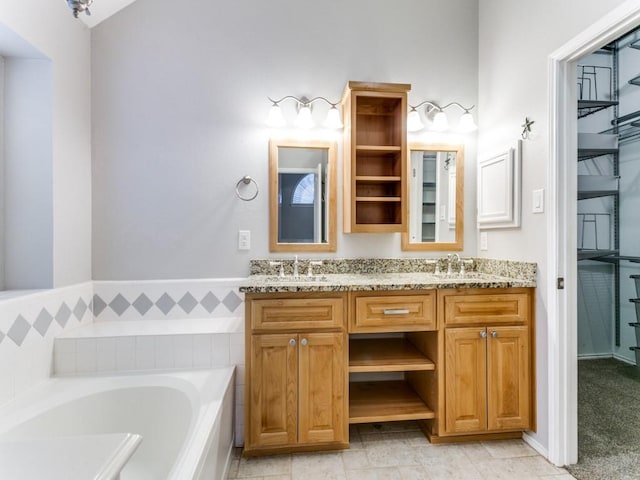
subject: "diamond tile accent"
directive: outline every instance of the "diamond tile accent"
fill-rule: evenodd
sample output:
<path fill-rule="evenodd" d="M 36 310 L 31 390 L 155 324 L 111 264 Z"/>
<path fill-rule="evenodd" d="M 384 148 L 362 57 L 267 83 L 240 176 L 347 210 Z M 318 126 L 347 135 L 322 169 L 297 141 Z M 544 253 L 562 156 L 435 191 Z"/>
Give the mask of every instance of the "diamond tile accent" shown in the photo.
<path fill-rule="evenodd" d="M 166 315 L 171 311 L 176 304 L 176 302 L 165 292 L 156 302 L 156 306 Z"/>
<path fill-rule="evenodd" d="M 145 315 L 153 305 L 153 303 L 143 292 L 132 304 L 135 309 L 142 315 Z"/>
<path fill-rule="evenodd" d="M 93 297 L 92 305 L 93 311 L 94 316 L 99 316 L 104 310 L 107 306 L 106 302 L 100 297 L 96 294 Z"/>
<path fill-rule="evenodd" d="M 34 329 L 43 337 L 45 336 L 53 320 L 53 316 L 48 312 L 46 308 L 43 308 L 40 312 L 33 324 Z"/>
<path fill-rule="evenodd" d="M 56 321 L 61 327 L 65 327 L 71 315 L 71 311 L 67 304 L 63 302 L 55 316 Z"/>
<path fill-rule="evenodd" d="M 0 332 L 0 344 L 1 344 L 5 337 L 5 334 L 2 332 Z"/>
<path fill-rule="evenodd" d="M 230 310 L 228 311 L 234 312 L 242 302 L 243 301 L 239 297 L 235 292 L 231 291 L 223 300 L 222 303 Z"/>
<path fill-rule="evenodd" d="M 87 305 L 81 297 L 76 304 L 75 309 L 74 307 L 73 313 L 79 322 L 80 321 L 81 321 L 88 309 Z"/>
<path fill-rule="evenodd" d="M 178 304 L 187 314 L 191 312 L 198 304 L 197 300 L 194 297 L 191 293 L 187 292 L 178 302 Z"/>
<path fill-rule="evenodd" d="M 207 312 L 211 314 L 221 302 L 212 292 L 208 292 L 203 298 L 200 303 L 207 311 Z"/>
<path fill-rule="evenodd" d="M 7 333 L 8 337 L 13 340 L 16 345 L 21 346 L 29 331 L 31 327 L 25 318 L 21 315 L 19 315 Z"/>
<path fill-rule="evenodd" d="M 120 317 L 129 307 L 131 305 L 122 294 L 117 294 L 115 298 L 109 303 L 109 307 Z"/>

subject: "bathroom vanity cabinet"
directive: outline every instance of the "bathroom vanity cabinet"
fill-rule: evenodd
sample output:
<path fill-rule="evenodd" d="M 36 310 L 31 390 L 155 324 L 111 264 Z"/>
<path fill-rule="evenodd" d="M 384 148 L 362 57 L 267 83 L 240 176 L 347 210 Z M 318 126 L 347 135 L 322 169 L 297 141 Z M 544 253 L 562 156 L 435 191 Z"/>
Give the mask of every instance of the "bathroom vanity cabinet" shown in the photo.
<path fill-rule="evenodd" d="M 463 434 L 520 431 L 533 427 L 532 343 L 532 313 L 533 297 L 531 289 L 453 289 L 440 291 L 438 308 L 444 325 L 444 374 L 441 400 L 444 407 L 441 412 L 445 421 L 440 424 L 439 435 L 456 435 Z"/>
<path fill-rule="evenodd" d="M 245 409 L 245 455 L 290 451 L 348 448 L 348 424 L 417 419 L 428 438 L 434 443 L 470 439 L 519 437 L 523 430 L 535 428 L 533 357 L 533 288 L 434 288 L 435 289 L 267 293 L 246 293 L 247 376 Z"/>
<path fill-rule="evenodd" d="M 247 395 L 245 405 L 246 413 L 245 454 L 272 453 L 283 451 L 346 448 L 348 444 L 346 354 L 346 302 L 343 295 L 329 296 L 320 294 L 292 295 L 261 294 L 247 299 L 246 309 L 247 313 L 246 343 L 247 347 L 246 376 Z"/>
<path fill-rule="evenodd" d="M 360 82 L 349 81 L 345 90 L 342 103 L 345 123 L 344 164 L 344 233 L 383 232 L 401 232 L 406 230 L 406 212 L 407 204 L 406 171 L 407 143 L 406 136 L 407 94 L 411 87 L 407 84 Z"/>

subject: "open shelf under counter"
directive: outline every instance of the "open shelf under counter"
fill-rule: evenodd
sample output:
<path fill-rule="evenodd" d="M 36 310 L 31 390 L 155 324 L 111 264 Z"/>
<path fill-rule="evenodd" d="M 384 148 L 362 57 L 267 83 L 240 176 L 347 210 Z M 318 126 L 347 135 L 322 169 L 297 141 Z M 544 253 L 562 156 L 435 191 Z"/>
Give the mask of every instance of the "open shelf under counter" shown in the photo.
<path fill-rule="evenodd" d="M 412 388 L 408 383 L 402 380 L 395 380 L 391 381 L 351 382 L 349 386 L 349 424 L 392 421 L 419 420 L 435 418 L 435 414 Z"/>
<path fill-rule="evenodd" d="M 409 341 L 403 338 L 377 338 L 373 339 L 350 339 L 349 344 L 349 373 L 364 372 L 388 372 L 411 371 L 428 371 L 435 370 L 435 364 Z"/>
<path fill-rule="evenodd" d="M 401 152 L 401 146 L 397 145 L 355 145 L 356 152 L 384 153 L 397 152 Z"/>

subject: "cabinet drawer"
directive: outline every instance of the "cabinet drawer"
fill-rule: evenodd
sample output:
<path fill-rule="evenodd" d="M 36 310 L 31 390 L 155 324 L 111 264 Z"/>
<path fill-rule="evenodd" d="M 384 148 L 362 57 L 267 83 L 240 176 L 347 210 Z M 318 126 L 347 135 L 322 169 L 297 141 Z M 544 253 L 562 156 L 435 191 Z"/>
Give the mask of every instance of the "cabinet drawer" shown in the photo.
<path fill-rule="evenodd" d="M 426 294 L 416 295 L 370 296 L 355 297 L 355 314 L 351 319 L 350 332 L 383 332 L 436 330 L 435 301 L 435 292 L 425 293 Z"/>
<path fill-rule="evenodd" d="M 504 294 L 462 295 L 454 295 L 446 296 L 444 300 L 444 317 L 446 326 L 464 324 L 489 323 L 493 324 L 510 323 L 528 323 L 530 315 L 530 296 L 525 293 L 502 293 Z"/>
<path fill-rule="evenodd" d="M 340 298 L 298 298 L 294 299 L 267 299 L 251 301 L 251 328 L 263 330 L 282 330 L 308 328 L 316 328 L 320 329 L 344 327 L 344 300 Z"/>

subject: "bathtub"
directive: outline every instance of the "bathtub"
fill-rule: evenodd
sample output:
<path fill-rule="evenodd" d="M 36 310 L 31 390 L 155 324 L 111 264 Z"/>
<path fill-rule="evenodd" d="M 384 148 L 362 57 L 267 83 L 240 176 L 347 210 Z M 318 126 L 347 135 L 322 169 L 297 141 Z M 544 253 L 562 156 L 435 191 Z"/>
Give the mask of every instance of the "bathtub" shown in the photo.
<path fill-rule="evenodd" d="M 109 376 L 53 378 L 28 391 L 23 396 L 0 409 L 0 441 L 7 441 L 120 433 L 134 433 L 142 436 L 142 442 L 121 472 L 121 480 L 159 480 L 224 479 L 229 466 L 233 444 L 233 411 L 234 367 L 207 370 Z"/>

